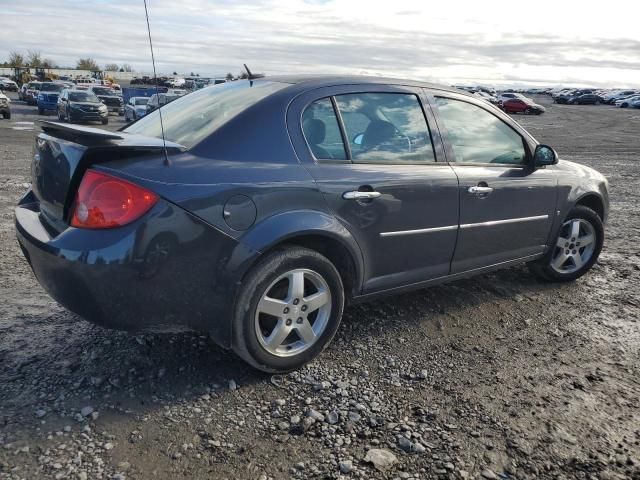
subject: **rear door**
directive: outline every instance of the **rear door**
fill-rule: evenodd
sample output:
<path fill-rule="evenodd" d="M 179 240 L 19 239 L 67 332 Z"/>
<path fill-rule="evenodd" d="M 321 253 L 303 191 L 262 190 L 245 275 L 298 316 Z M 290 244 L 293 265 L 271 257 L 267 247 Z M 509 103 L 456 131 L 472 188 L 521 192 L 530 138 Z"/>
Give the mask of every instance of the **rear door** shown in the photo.
<path fill-rule="evenodd" d="M 435 129 L 431 130 L 432 116 L 420 89 L 401 86 L 377 85 L 353 85 L 319 89 L 296 98 L 289 110 L 288 121 L 291 135 L 298 155 L 314 178 L 336 216 L 352 234 L 362 250 L 365 264 L 364 293 L 379 291 L 447 275 L 454 250 L 458 225 L 458 181 L 452 169 L 445 161 L 441 141 Z"/>
<path fill-rule="evenodd" d="M 555 212 L 557 189 L 557 179 L 552 169 L 535 169 L 530 166 L 532 153 L 535 143 L 526 133 L 500 111 L 468 97 L 446 92 L 435 92 L 431 98 L 446 150 L 448 159 L 459 179 L 460 217 L 460 229 L 451 270 L 453 274 L 519 259 L 531 258 L 543 252 L 547 243 Z"/>

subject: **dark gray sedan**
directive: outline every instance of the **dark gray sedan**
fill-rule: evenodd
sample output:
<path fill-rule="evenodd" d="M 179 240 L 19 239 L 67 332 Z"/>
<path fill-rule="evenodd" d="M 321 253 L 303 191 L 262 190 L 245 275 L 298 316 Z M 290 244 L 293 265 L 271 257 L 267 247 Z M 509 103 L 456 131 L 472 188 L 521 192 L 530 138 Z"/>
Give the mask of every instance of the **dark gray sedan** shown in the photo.
<path fill-rule="evenodd" d="M 553 148 L 539 143 L 507 115 L 481 99 L 440 86 L 410 81 L 360 77 L 274 77 L 218 84 L 173 101 L 118 132 L 46 122 L 36 142 L 32 186 L 16 209 L 17 238 L 39 281 L 57 301 L 88 320 L 111 327 L 129 329 L 188 327 L 208 331 L 220 345 L 230 348 L 255 367 L 270 372 L 294 369 L 316 357 L 336 333 L 345 304 L 420 288 L 526 262 L 541 279 L 560 282 L 576 280 L 594 265 L 602 248 L 609 203 L 606 179 L 594 170 L 572 162 L 559 161 Z"/>

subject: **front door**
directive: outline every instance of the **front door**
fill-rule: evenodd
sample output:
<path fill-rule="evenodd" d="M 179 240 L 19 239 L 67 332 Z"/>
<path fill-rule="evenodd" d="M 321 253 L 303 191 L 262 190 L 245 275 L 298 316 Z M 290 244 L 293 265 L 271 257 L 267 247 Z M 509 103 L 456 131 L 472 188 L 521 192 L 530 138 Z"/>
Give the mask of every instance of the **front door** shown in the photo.
<path fill-rule="evenodd" d="M 460 96 L 436 94 L 435 103 L 439 125 L 447 148 L 448 158 L 459 180 L 460 214 L 460 230 L 451 270 L 453 274 L 537 255 L 544 251 L 554 218 L 557 191 L 557 180 L 552 170 L 531 168 L 531 149 L 526 139 L 511 125 L 494 113 L 489 105 L 483 106 Z"/>
<path fill-rule="evenodd" d="M 453 169 L 444 162 L 437 162 L 437 156 L 444 157 L 439 137 L 430 133 L 427 121 L 431 114 L 428 108 L 424 109 L 420 91 L 408 87 L 360 85 L 327 89 L 301 101 L 300 114 L 292 117 L 302 118 L 302 130 L 311 159 L 306 165 L 336 216 L 352 234 L 361 248 L 365 262 L 365 277 L 363 293 L 379 291 L 447 275 L 455 246 L 458 224 L 458 181 Z"/>

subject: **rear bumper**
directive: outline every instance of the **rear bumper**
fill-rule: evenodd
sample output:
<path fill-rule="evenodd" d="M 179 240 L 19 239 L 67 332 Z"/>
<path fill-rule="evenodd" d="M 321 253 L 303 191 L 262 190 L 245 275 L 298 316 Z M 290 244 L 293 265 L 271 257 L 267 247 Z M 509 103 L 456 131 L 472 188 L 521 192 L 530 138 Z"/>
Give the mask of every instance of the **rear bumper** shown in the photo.
<path fill-rule="evenodd" d="M 220 345 L 229 348 L 231 339 L 231 314 L 238 281 L 238 275 L 256 253 L 189 214 L 181 208 L 162 200 L 143 218 L 123 227 L 106 230 L 88 230 L 69 227 L 58 234 L 52 234 L 33 194 L 29 192 L 15 209 L 15 220 L 17 239 L 38 281 L 53 298 L 65 307 L 89 321 L 106 327 L 127 330 L 172 330 L 183 327 L 209 332 Z"/>
<path fill-rule="evenodd" d="M 123 114 L 124 112 L 124 108 L 123 106 L 113 105 L 106 105 L 109 113 L 116 113 Z"/>

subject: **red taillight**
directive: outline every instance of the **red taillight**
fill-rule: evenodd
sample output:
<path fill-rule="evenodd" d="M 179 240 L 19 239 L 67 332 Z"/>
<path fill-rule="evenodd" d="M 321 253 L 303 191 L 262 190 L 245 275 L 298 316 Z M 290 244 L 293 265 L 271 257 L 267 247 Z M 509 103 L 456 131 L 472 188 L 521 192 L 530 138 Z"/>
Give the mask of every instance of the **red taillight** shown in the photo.
<path fill-rule="evenodd" d="M 89 169 L 84 175 L 80 184 L 73 207 L 71 225 L 75 227 L 92 229 L 111 228 L 125 225 L 139 218 L 151 208 L 158 200 L 158 195 L 134 184 L 116 177 Z"/>

